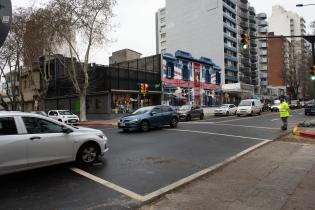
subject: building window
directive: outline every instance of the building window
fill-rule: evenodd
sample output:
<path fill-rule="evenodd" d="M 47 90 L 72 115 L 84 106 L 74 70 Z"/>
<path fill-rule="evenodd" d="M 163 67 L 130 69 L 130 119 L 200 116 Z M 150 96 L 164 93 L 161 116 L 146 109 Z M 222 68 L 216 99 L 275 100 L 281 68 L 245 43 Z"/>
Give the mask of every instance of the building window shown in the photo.
<path fill-rule="evenodd" d="M 167 18 L 163 17 L 160 19 L 161 23 L 164 23 L 166 19 Z"/>
<path fill-rule="evenodd" d="M 174 78 L 174 63 L 170 62 L 167 62 L 166 69 L 166 76 L 169 80 L 170 79 Z"/>
<path fill-rule="evenodd" d="M 166 37 L 166 33 L 162 33 L 161 35 L 161 39 L 165 39 Z"/>
<path fill-rule="evenodd" d="M 190 79 L 189 71 L 188 67 L 188 63 L 187 62 L 183 62 L 182 75 L 182 79 L 186 81 L 189 81 Z"/>
<path fill-rule="evenodd" d="M 205 74 L 205 82 L 209 84 L 210 82 L 211 84 L 211 77 L 209 69 L 206 69 Z"/>

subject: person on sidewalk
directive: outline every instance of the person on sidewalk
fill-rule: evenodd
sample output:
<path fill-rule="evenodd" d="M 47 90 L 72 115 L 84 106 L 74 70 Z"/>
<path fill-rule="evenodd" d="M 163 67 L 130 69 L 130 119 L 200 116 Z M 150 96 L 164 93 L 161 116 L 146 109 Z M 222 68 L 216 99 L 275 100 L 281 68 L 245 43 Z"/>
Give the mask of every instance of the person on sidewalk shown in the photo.
<path fill-rule="evenodd" d="M 290 114 L 290 110 L 289 106 L 285 101 L 285 97 L 283 96 L 281 96 L 280 99 L 279 111 L 281 120 L 282 120 L 283 124 L 281 128 L 283 130 L 287 130 L 288 124 L 288 118 Z"/>

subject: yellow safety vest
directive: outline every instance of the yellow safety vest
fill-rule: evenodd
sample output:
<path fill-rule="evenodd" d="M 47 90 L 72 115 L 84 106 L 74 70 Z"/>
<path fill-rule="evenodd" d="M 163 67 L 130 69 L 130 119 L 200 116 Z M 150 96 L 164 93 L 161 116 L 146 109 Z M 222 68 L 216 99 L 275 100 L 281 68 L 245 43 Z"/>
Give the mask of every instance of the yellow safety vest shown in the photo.
<path fill-rule="evenodd" d="M 290 108 L 289 107 L 287 103 L 286 102 L 282 102 L 281 104 L 280 102 L 279 109 L 280 116 L 281 118 L 284 117 L 289 117 Z"/>

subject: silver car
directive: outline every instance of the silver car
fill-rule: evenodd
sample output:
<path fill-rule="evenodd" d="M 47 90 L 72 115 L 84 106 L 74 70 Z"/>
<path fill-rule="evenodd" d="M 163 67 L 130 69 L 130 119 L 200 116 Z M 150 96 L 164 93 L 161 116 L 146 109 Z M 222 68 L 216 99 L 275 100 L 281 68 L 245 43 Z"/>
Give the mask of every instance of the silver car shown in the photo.
<path fill-rule="evenodd" d="M 223 115 L 225 116 L 232 115 L 236 115 L 237 107 L 233 104 L 224 104 L 218 108 L 214 110 L 214 115 L 217 116 Z"/>
<path fill-rule="evenodd" d="M 83 164 L 90 164 L 94 162 L 108 150 L 107 143 L 107 138 L 102 131 L 94 129 L 79 127 L 72 127 L 47 117 L 35 114 L 19 112 L 0 112 L 0 175 L 20 171 L 61 163 L 76 161 Z"/>

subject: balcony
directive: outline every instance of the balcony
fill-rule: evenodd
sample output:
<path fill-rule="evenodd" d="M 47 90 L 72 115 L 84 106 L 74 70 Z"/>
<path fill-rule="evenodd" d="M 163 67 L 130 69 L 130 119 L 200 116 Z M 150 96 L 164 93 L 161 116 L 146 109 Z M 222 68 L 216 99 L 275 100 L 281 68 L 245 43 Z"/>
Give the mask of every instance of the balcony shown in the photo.
<path fill-rule="evenodd" d="M 259 13 L 258 15 L 257 13 L 257 18 L 262 19 L 266 19 L 267 18 L 267 14 L 265 13 Z"/>
<path fill-rule="evenodd" d="M 259 26 L 264 27 L 268 26 L 268 22 L 264 20 L 259 20 L 258 23 Z"/>
<path fill-rule="evenodd" d="M 238 59 L 236 57 L 229 55 L 225 54 L 224 56 L 226 60 L 229 60 L 234 62 L 238 62 Z"/>
<path fill-rule="evenodd" d="M 259 28 L 258 32 L 264 34 L 266 34 L 268 32 L 267 28 Z"/>
<path fill-rule="evenodd" d="M 238 16 L 244 19 L 248 20 L 248 13 L 243 12 L 239 10 L 238 9 L 238 13 L 237 11 Z"/>
<path fill-rule="evenodd" d="M 238 5 L 239 8 L 245 11 L 248 11 L 248 4 L 243 2 L 239 2 Z"/>
<path fill-rule="evenodd" d="M 239 25 L 244 29 L 245 29 L 245 30 L 249 28 L 249 23 L 245 21 L 239 21 Z"/>
<path fill-rule="evenodd" d="M 267 54 L 267 50 L 260 50 L 259 53 L 260 56 L 267 56 L 268 52 Z"/>
<path fill-rule="evenodd" d="M 268 75 L 267 73 L 260 73 L 260 78 L 267 79 Z"/>
<path fill-rule="evenodd" d="M 257 62 L 258 61 L 258 57 L 253 55 L 250 57 L 252 62 Z"/>
<path fill-rule="evenodd" d="M 225 79 L 229 81 L 233 81 L 238 82 L 239 81 L 237 76 L 227 76 L 226 74 Z"/>
<path fill-rule="evenodd" d="M 232 7 L 228 2 L 227 4 L 224 0 L 223 2 L 223 6 L 227 9 L 234 13 L 236 12 L 236 9 Z M 235 5 L 237 4 L 232 0 L 229 1 L 231 2 Z"/>
<path fill-rule="evenodd" d="M 253 70 L 257 70 L 258 69 L 258 65 L 255 63 L 251 63 L 251 69 Z M 257 76 L 258 76 L 258 75 L 257 74 Z"/>
<path fill-rule="evenodd" d="M 250 23 L 249 26 L 250 28 L 255 30 L 256 32 L 256 24 Z"/>
<path fill-rule="evenodd" d="M 236 38 L 229 35 L 230 34 L 225 33 L 224 36 L 225 38 L 236 43 L 237 43 L 237 39 Z"/>
<path fill-rule="evenodd" d="M 262 86 L 267 86 L 268 84 L 268 82 L 266 81 L 261 81 L 260 84 Z"/>
<path fill-rule="evenodd" d="M 224 23 L 224 27 L 229 30 L 235 33 L 237 33 L 237 29 L 233 27 L 226 23 Z"/>
<path fill-rule="evenodd" d="M 236 24 L 236 19 L 230 16 L 229 14 L 225 13 L 223 14 L 224 18 L 228 19 L 229 21 L 235 24 Z"/>
<path fill-rule="evenodd" d="M 259 46 L 259 48 L 267 48 L 267 46 L 268 48 L 267 43 L 260 43 Z"/>
<path fill-rule="evenodd" d="M 238 72 L 238 71 L 237 67 L 233 66 L 226 65 L 225 67 L 225 71 L 226 70 L 234 72 Z"/>
<path fill-rule="evenodd" d="M 266 58 L 261 58 L 260 61 L 260 63 L 268 63 L 268 59 Z"/>
<path fill-rule="evenodd" d="M 250 51 L 251 55 L 257 55 L 257 50 L 255 48 L 251 48 Z"/>
<path fill-rule="evenodd" d="M 237 48 L 226 44 L 224 44 L 224 48 L 230 50 L 234 52 L 237 52 Z"/>
<path fill-rule="evenodd" d="M 259 70 L 262 71 L 267 71 L 268 70 L 268 66 L 266 65 L 259 65 Z"/>

